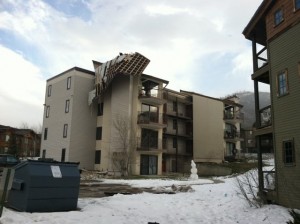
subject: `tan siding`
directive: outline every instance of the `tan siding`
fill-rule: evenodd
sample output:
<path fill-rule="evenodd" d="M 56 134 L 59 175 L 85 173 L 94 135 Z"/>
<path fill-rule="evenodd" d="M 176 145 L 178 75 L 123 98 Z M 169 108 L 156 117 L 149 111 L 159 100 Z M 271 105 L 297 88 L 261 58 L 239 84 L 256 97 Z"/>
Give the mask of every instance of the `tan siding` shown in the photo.
<path fill-rule="evenodd" d="M 295 207 L 299 208 L 300 194 L 300 152 L 299 154 L 300 146 L 300 104 L 299 102 L 300 94 L 298 69 L 298 65 L 300 57 L 300 47 L 299 43 L 300 29 L 300 23 L 274 40 L 269 45 L 269 49 L 271 57 L 271 72 L 272 104 L 274 116 L 274 132 L 276 160 L 278 202 L 283 205 L 290 207 Z M 296 166 L 285 166 L 283 160 L 282 141 L 286 140 L 293 138 L 294 142 L 296 157 Z M 277 93 L 276 79 L 277 73 L 283 69 L 287 69 L 288 75 L 289 94 L 278 98 Z"/>

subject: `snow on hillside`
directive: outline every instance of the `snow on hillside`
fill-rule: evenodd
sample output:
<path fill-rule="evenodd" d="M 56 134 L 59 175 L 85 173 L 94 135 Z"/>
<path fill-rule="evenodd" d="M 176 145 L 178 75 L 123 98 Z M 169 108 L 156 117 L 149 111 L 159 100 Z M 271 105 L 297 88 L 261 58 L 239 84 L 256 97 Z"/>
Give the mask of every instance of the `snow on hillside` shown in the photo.
<path fill-rule="evenodd" d="M 259 209 L 250 207 L 237 193 L 236 182 L 233 176 L 228 178 L 217 178 L 225 182 L 216 184 L 209 180 L 189 181 L 157 180 L 113 180 L 114 183 L 123 183 L 146 187 L 162 187 L 171 186 L 172 184 L 191 185 L 195 191 L 191 192 L 171 194 L 156 194 L 146 193 L 131 195 L 123 195 L 119 194 L 111 197 L 97 198 L 80 198 L 78 202 L 78 211 L 46 213 L 35 213 L 17 212 L 10 209 L 4 209 L 3 215 L 0 221 L 3 224 L 17 223 L 22 224 L 34 223 L 39 224 L 64 223 L 62 224 L 84 223 L 91 224 L 112 223 L 116 224 L 129 223 L 147 224 L 149 222 L 156 222 L 161 224 L 172 223 L 183 223 L 188 224 L 199 223 L 230 224 L 234 223 L 245 224 L 268 224 L 266 223 L 279 224 L 285 223 L 291 218 L 288 213 L 288 209 L 277 205 L 266 205 Z M 111 179 L 105 182 L 111 182 Z"/>

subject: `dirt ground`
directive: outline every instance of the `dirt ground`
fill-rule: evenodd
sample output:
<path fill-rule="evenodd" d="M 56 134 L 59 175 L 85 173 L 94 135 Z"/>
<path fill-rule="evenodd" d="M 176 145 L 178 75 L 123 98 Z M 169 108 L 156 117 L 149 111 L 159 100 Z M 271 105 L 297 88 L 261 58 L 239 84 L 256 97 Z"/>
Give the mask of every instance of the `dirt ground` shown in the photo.
<path fill-rule="evenodd" d="M 109 196 L 119 193 L 128 194 L 133 194 L 142 193 L 143 191 L 142 189 L 136 188 L 130 187 L 132 186 L 117 184 L 105 184 L 99 181 L 81 181 L 80 186 L 79 196 L 80 198 L 91 197 L 97 197 L 97 198 Z"/>
<path fill-rule="evenodd" d="M 107 184 L 98 179 L 104 177 L 101 172 L 93 171 L 86 171 L 81 174 L 79 197 L 82 198 L 92 197 L 99 198 L 104 197 L 111 196 L 115 194 L 137 194 L 141 193 L 146 192 L 157 194 L 174 194 L 180 191 L 182 192 L 187 191 L 194 190 L 189 186 L 184 186 L 177 188 L 176 186 L 172 186 L 170 190 L 167 190 L 163 188 L 141 188 L 133 187 L 129 185 L 121 184 Z M 216 183 L 220 182 L 217 180 L 212 180 Z"/>
<path fill-rule="evenodd" d="M 106 184 L 102 182 L 99 178 L 103 178 L 105 175 L 105 173 L 94 171 L 83 171 L 81 174 L 80 188 L 79 193 L 79 197 L 81 198 L 92 197 L 102 198 L 101 197 L 111 196 L 115 194 L 136 194 L 144 192 L 148 192 L 155 193 L 156 191 L 150 188 L 136 188 L 129 185 L 121 184 Z"/>

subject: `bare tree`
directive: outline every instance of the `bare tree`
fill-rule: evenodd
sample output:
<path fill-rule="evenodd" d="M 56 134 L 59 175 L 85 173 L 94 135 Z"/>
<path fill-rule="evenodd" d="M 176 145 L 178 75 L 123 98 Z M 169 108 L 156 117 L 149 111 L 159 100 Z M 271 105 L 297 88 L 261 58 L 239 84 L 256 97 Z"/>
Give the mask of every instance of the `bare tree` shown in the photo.
<path fill-rule="evenodd" d="M 36 134 L 41 134 L 42 132 L 42 125 L 40 122 L 39 124 L 35 126 L 30 126 L 32 127 L 29 129 L 33 130 Z"/>
<path fill-rule="evenodd" d="M 114 121 L 113 124 L 118 136 L 118 139 L 115 139 L 118 145 L 117 149 L 120 151 L 114 152 L 112 154 L 112 160 L 115 167 L 117 169 L 121 171 L 121 176 L 127 176 L 131 173 L 130 165 L 131 167 L 134 150 L 136 146 L 136 139 L 135 132 L 130 125 L 130 123 L 129 119 L 124 116 L 118 115 Z"/>
<path fill-rule="evenodd" d="M 238 190 L 238 194 L 241 195 L 241 198 L 245 199 L 247 202 L 251 207 L 253 206 L 257 208 L 262 207 L 263 203 L 264 205 L 262 198 L 259 197 L 258 190 L 259 186 L 258 179 L 258 174 L 257 170 L 251 170 L 238 177 L 236 177 L 237 188 Z"/>
<path fill-rule="evenodd" d="M 23 121 L 20 126 L 20 129 L 29 129 L 29 127 L 28 123 Z"/>

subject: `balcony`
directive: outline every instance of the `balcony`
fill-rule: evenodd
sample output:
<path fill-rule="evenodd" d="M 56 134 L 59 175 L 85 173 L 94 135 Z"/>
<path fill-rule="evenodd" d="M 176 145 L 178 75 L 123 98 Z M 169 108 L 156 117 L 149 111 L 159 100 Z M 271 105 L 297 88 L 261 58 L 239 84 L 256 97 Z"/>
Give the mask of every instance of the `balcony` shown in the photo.
<path fill-rule="evenodd" d="M 227 122 L 231 123 L 235 123 L 240 122 L 244 120 L 244 114 L 241 112 L 234 112 L 234 113 L 230 111 L 224 111 L 224 120 Z"/>
<path fill-rule="evenodd" d="M 141 102 L 147 104 L 154 105 L 158 106 L 163 104 L 167 102 L 167 100 L 163 98 L 163 91 L 161 90 L 153 90 L 145 91 L 141 89 L 139 92 L 139 96 L 138 96 Z"/>
<path fill-rule="evenodd" d="M 162 152 L 162 141 L 161 139 L 153 138 L 149 138 L 145 137 L 147 138 L 137 138 L 137 151 L 157 152 Z"/>
<path fill-rule="evenodd" d="M 187 138 L 192 138 L 193 136 L 193 135 L 192 131 L 189 132 L 183 129 L 179 129 L 176 134 L 176 129 L 166 128 L 163 133 L 167 135 L 182 137 Z"/>
<path fill-rule="evenodd" d="M 255 53 L 254 52 L 254 57 L 253 61 L 255 69 L 255 71 L 253 75 L 252 73 L 252 77 L 253 81 L 255 79 L 259 81 L 264 83 L 269 84 L 269 73 L 268 56 L 268 52 L 267 47 L 263 47 L 259 52 Z"/>
<path fill-rule="evenodd" d="M 242 141 L 244 140 L 243 137 L 242 137 L 240 132 L 236 131 L 226 131 L 225 129 L 224 134 L 224 139 L 229 142 L 233 142 Z"/>
<path fill-rule="evenodd" d="M 139 112 L 138 114 L 138 118 L 137 123 L 143 128 L 149 128 L 156 129 L 165 128 L 167 125 L 167 118 L 165 114 L 160 114 L 156 112 Z"/>
<path fill-rule="evenodd" d="M 167 115 L 170 116 L 176 117 L 186 120 L 188 120 L 192 119 L 192 111 L 189 110 L 183 111 L 178 110 L 178 112 L 176 111 L 174 111 L 173 107 L 170 105 L 168 105 L 165 110 L 164 110 Z"/>

